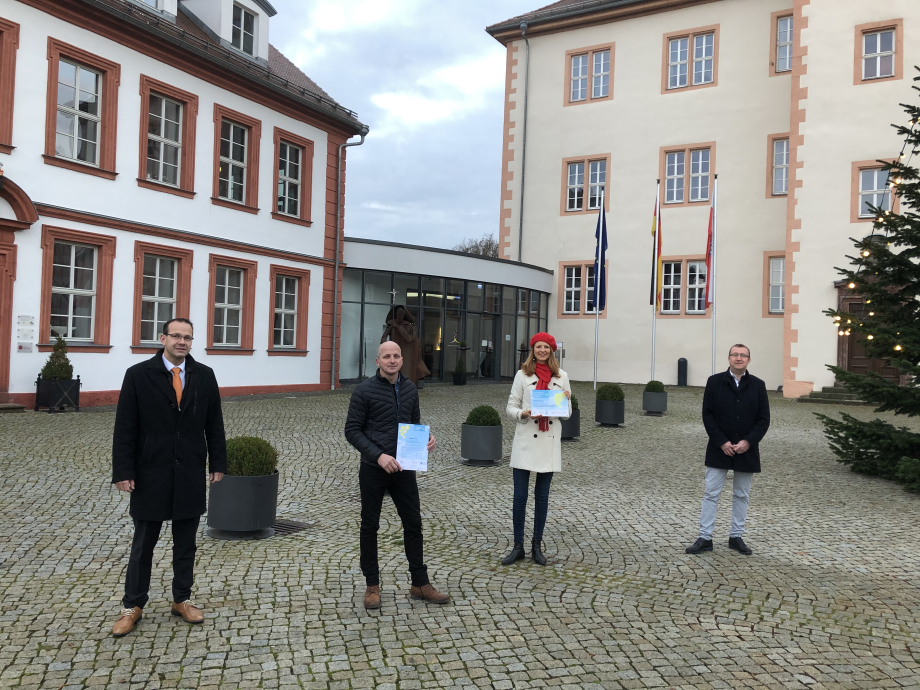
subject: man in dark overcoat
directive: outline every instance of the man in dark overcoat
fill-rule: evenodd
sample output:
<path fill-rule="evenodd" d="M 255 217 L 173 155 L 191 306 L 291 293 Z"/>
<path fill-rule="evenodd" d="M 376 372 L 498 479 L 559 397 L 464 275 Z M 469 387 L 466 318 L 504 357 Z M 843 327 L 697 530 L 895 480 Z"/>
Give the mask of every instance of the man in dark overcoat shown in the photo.
<path fill-rule="evenodd" d="M 423 557 L 423 543 L 420 501 L 415 471 L 403 470 L 396 459 L 399 424 L 420 424 L 420 411 L 417 387 L 401 372 L 403 359 L 399 345 L 391 340 L 379 345 L 376 362 L 378 367 L 376 374 L 359 384 L 352 393 L 345 428 L 345 437 L 361 454 L 359 481 L 361 498 L 360 565 L 366 581 L 364 604 L 367 609 L 381 608 L 377 534 L 384 495 L 389 492 L 403 525 L 404 545 L 411 577 L 410 597 L 444 605 L 450 601 L 449 595 L 438 592 L 430 583 Z M 433 450 L 436 442 L 434 436 L 429 435 L 428 450 Z"/>
<path fill-rule="evenodd" d="M 748 508 L 753 474 L 761 472 L 759 444 L 769 428 L 770 420 L 769 403 L 765 383 L 747 371 L 750 361 L 750 349 L 741 343 L 730 347 L 728 371 L 710 376 L 705 389 L 702 412 L 703 422 L 709 438 L 705 459 L 706 470 L 704 495 L 701 512 L 699 537 L 694 544 L 686 549 L 687 553 L 696 554 L 713 549 L 712 536 L 719 499 L 729 470 L 733 471 L 732 521 L 728 544 L 729 548 L 749 556 L 752 552 L 742 539 Z"/>
<path fill-rule="evenodd" d="M 193 338 L 193 324 L 186 319 L 172 319 L 164 324 L 160 340 L 163 347 L 150 359 L 130 367 L 126 373 L 117 406 L 113 443 L 113 482 L 119 490 L 130 493 L 130 514 L 134 522 L 134 536 L 126 574 L 123 610 L 112 630 L 113 636 L 122 637 L 133 630 L 148 600 L 153 554 L 164 520 L 172 522 L 173 550 L 172 613 L 190 623 L 202 623 L 204 614 L 190 602 L 199 518 L 206 510 L 206 476 L 212 482 L 220 481 L 227 469 L 226 444 L 218 386 L 212 369 L 195 361 L 189 354 Z"/>

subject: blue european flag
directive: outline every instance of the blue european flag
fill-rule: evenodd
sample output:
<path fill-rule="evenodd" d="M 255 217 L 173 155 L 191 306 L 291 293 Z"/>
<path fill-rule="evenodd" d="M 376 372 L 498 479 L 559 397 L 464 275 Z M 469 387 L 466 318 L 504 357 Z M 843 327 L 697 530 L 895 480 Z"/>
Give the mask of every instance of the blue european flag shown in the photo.
<path fill-rule="evenodd" d="M 593 304 L 596 310 L 603 311 L 606 305 L 606 267 L 607 233 L 603 199 L 602 196 L 597 224 L 596 235 L 597 243 L 595 255 L 594 274 Z"/>

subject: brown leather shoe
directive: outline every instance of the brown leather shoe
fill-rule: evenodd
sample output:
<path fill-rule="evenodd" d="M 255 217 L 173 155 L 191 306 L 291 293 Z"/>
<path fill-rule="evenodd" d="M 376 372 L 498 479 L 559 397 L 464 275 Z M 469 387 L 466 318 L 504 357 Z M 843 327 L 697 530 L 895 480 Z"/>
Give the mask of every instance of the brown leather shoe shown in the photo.
<path fill-rule="evenodd" d="M 364 598 L 364 605 L 366 609 L 377 609 L 381 608 L 381 598 L 379 585 L 371 585 L 367 586 Z"/>
<path fill-rule="evenodd" d="M 171 608 L 172 615 L 182 617 L 185 622 L 192 624 L 201 624 L 204 619 L 203 613 L 188 600 L 181 603 L 172 603 Z"/>
<path fill-rule="evenodd" d="M 410 590 L 410 595 L 412 599 L 420 600 L 424 600 L 430 603 L 442 605 L 450 602 L 450 595 L 439 593 L 430 583 L 419 587 L 412 586 Z"/>
<path fill-rule="evenodd" d="M 112 628 L 112 635 L 115 637 L 123 637 L 132 631 L 137 623 L 142 617 L 142 609 L 138 607 L 128 609 L 123 609 L 119 618 L 114 624 Z"/>

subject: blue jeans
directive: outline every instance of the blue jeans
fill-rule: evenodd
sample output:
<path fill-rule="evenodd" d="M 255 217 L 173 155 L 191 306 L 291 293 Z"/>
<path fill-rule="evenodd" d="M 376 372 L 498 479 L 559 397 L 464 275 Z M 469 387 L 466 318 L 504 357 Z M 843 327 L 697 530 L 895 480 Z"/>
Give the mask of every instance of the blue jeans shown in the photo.
<path fill-rule="evenodd" d="M 517 468 L 513 468 L 514 493 L 513 504 L 513 530 L 515 543 L 524 543 L 524 526 L 530 475 L 530 471 Z M 534 493 L 535 501 L 534 528 L 533 541 L 541 541 L 548 512 L 548 498 L 553 472 L 536 473 Z"/>

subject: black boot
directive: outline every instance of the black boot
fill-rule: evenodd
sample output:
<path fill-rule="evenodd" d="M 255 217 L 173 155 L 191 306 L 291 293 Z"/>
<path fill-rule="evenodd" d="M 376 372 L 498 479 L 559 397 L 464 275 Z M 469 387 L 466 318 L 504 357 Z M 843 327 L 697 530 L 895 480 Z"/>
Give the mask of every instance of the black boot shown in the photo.
<path fill-rule="evenodd" d="M 510 565 L 517 561 L 525 558 L 525 553 L 522 542 L 515 542 L 513 549 L 501 562 L 502 565 Z"/>
<path fill-rule="evenodd" d="M 543 566 L 547 564 L 547 559 L 543 554 L 541 550 L 541 546 L 542 542 L 537 540 L 532 540 L 532 557 L 535 563 L 539 565 Z"/>

